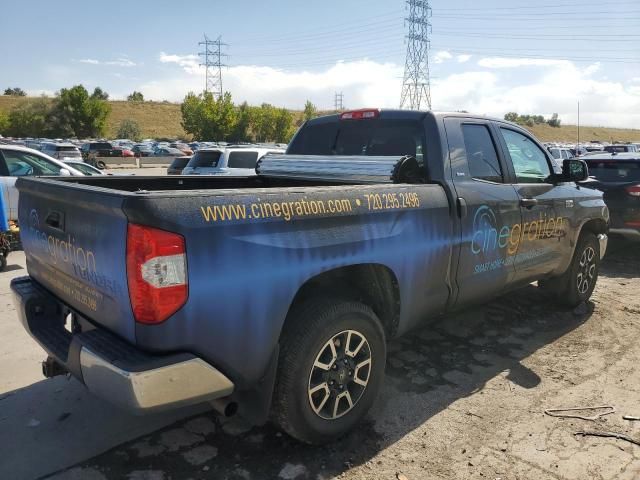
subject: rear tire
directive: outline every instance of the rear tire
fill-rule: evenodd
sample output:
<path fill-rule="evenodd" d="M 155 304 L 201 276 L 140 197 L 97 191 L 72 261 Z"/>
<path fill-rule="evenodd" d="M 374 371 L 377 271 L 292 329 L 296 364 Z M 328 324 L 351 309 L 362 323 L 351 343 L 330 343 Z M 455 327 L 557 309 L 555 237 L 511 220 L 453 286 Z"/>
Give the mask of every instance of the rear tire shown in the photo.
<path fill-rule="evenodd" d="M 303 442 L 317 444 L 329 442 L 347 433 L 365 416 L 375 400 L 383 379 L 386 360 L 386 341 L 384 331 L 378 318 L 368 306 L 354 301 L 335 299 L 309 300 L 292 309 L 282 336 L 279 363 L 273 405 L 273 420 L 289 435 Z"/>
<path fill-rule="evenodd" d="M 554 294 L 558 303 L 567 307 L 574 308 L 590 299 L 597 282 L 600 264 L 600 246 L 596 235 L 590 232 L 586 232 L 581 235 L 578 241 L 571 264 L 566 272 L 561 276 L 539 282 L 539 286 L 544 290 Z"/>
<path fill-rule="evenodd" d="M 96 163 L 96 167 L 101 170 L 104 170 L 106 167 L 106 163 L 103 161 L 97 161 Z"/>

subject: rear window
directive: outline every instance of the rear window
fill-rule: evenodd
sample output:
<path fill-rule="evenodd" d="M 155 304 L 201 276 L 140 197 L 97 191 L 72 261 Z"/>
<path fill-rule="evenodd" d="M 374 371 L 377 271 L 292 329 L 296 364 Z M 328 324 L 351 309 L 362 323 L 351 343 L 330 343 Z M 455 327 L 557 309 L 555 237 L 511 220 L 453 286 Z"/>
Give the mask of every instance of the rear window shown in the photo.
<path fill-rule="evenodd" d="M 589 174 L 594 177 L 603 182 L 640 182 L 640 161 L 632 162 L 626 162 L 592 159 L 587 161 L 589 169 Z"/>
<path fill-rule="evenodd" d="M 186 165 L 191 168 L 206 167 L 217 167 L 221 152 L 215 151 L 198 151 L 191 159 Z"/>
<path fill-rule="evenodd" d="M 258 152 L 244 151 L 230 152 L 229 155 L 227 165 L 230 168 L 238 168 L 251 169 L 255 168 L 257 162 L 258 156 Z"/>
<path fill-rule="evenodd" d="M 111 149 L 112 147 L 110 143 L 104 142 L 101 142 L 97 143 L 92 143 L 90 146 L 91 149 Z"/>
<path fill-rule="evenodd" d="M 629 147 L 627 146 L 605 146 L 604 150 L 611 153 L 622 153 L 631 151 Z"/>
<path fill-rule="evenodd" d="M 295 137 L 288 148 L 287 153 L 300 155 L 395 156 L 412 155 L 420 162 L 423 160 L 424 145 L 423 130 L 421 122 L 414 120 L 377 119 L 373 120 L 352 120 L 338 121 L 305 125 Z"/>
<path fill-rule="evenodd" d="M 59 151 L 68 152 L 76 152 L 77 150 L 77 148 L 73 146 L 56 146 L 56 151 L 61 152 Z"/>

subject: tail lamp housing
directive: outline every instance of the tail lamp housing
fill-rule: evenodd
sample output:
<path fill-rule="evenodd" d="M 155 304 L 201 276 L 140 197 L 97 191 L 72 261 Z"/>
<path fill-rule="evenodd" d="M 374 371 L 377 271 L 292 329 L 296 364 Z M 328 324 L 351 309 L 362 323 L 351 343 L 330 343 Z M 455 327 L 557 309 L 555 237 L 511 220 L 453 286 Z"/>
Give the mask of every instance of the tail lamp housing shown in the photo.
<path fill-rule="evenodd" d="M 178 234 L 150 227 L 129 223 L 127 233 L 127 250 L 126 254 L 128 289 L 133 312 L 136 321 L 145 324 L 158 324 L 166 320 L 184 305 L 188 297 L 188 282 L 186 252 L 184 237 Z"/>

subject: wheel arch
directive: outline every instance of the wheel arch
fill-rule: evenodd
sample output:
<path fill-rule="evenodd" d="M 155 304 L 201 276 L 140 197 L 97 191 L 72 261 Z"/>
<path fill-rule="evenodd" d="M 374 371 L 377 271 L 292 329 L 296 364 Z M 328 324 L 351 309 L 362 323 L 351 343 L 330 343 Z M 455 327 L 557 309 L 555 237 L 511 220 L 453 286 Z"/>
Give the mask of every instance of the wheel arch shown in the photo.
<path fill-rule="evenodd" d="M 295 321 L 290 314 L 293 308 L 300 303 L 318 295 L 329 295 L 347 299 L 360 301 L 370 307 L 380 320 L 387 338 L 393 337 L 398 327 L 401 305 L 399 284 L 396 276 L 390 268 L 382 264 L 371 263 L 343 266 L 320 273 L 310 278 L 298 289 L 289 307 L 280 335 L 284 332 L 290 322 Z"/>

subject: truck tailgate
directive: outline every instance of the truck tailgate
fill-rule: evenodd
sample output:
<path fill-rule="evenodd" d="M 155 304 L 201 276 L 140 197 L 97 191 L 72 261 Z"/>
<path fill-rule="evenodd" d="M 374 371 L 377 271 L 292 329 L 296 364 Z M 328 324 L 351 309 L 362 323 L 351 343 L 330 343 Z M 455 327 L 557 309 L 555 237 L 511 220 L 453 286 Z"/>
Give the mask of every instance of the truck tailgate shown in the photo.
<path fill-rule="evenodd" d="M 35 182 L 18 180 L 17 185 L 19 192 L 19 219 L 29 275 L 74 310 L 131 342 L 135 342 L 135 326 L 128 293 L 126 267 L 127 218 L 122 210 L 123 197 L 109 190 L 61 182 Z"/>

